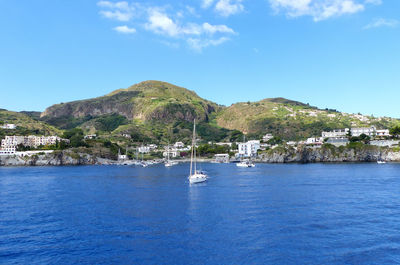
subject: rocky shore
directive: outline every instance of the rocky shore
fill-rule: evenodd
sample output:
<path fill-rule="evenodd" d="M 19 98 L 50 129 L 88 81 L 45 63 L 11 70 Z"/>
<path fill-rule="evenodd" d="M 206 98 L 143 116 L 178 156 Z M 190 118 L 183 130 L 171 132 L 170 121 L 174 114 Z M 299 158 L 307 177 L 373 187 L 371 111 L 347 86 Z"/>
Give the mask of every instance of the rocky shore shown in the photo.
<path fill-rule="evenodd" d="M 54 153 L 46 154 L 39 154 L 31 156 L 27 156 L 23 157 L 15 155 L 5 156 L 0 156 L 0 166 L 55 166 L 78 165 L 103 165 L 112 164 L 116 162 L 113 160 L 96 157 L 89 154 L 83 153 L 78 153 L 66 151 L 59 151 Z"/>
<path fill-rule="evenodd" d="M 326 146 L 321 148 L 278 148 L 261 153 L 255 162 L 266 163 L 327 163 L 364 162 L 375 162 L 381 160 L 389 162 L 400 162 L 400 152 L 391 149 L 374 147 L 352 148 L 337 148 L 330 146 Z M 41 153 L 31 156 L 27 156 L 23 157 L 15 155 L 5 156 L 0 156 L 0 166 L 56 166 L 79 165 L 119 165 L 118 161 L 99 157 L 89 154 L 81 152 L 75 152 L 67 150 L 50 153 Z M 212 162 L 214 159 L 206 158 L 199 158 L 197 162 Z M 189 162 L 189 159 L 183 159 L 178 162 Z M 131 164 L 126 162 L 122 164 Z"/>
<path fill-rule="evenodd" d="M 334 163 L 347 162 L 375 162 L 381 160 L 392 162 L 400 162 L 400 152 L 396 152 L 386 148 L 362 148 L 358 149 L 348 148 L 344 148 L 326 147 L 317 149 L 309 148 L 289 149 L 271 150 L 268 152 L 261 154 L 257 160 L 258 162 L 273 163 L 313 163 L 324 162 L 322 163 L 330 162 Z"/>

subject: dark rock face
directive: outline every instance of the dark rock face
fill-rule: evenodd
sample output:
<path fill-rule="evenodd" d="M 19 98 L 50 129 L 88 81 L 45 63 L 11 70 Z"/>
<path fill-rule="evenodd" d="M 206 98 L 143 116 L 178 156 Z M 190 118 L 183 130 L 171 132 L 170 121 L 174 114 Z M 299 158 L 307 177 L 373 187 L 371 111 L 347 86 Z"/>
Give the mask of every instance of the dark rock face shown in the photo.
<path fill-rule="evenodd" d="M 158 121 L 168 122 L 172 122 L 177 120 L 181 120 L 189 122 L 192 122 L 195 118 L 200 121 L 207 121 L 209 114 L 215 111 L 215 110 L 211 105 L 207 105 L 202 108 L 201 111 L 196 110 L 192 105 L 188 104 L 182 104 L 173 103 L 157 108 L 151 113 L 148 115 L 147 120 Z"/>
<path fill-rule="evenodd" d="M 399 161 L 399 154 L 397 153 L 390 152 L 384 149 L 379 149 L 379 148 L 367 150 L 361 150 L 347 149 L 341 152 L 336 152 L 330 149 L 325 149 L 299 148 L 299 151 L 289 150 L 278 152 L 273 152 L 264 154 L 260 157 L 260 161 L 270 163 L 306 163 L 329 162 L 375 162 L 379 160 L 395 161 Z"/>
<path fill-rule="evenodd" d="M 41 118 L 51 117 L 52 118 L 66 117 L 70 116 L 75 118 L 79 118 L 89 116 L 98 116 L 106 114 L 118 113 L 119 114 L 126 117 L 128 119 L 132 119 L 134 110 L 134 106 L 131 101 L 132 98 L 137 96 L 140 93 L 137 91 L 124 91 L 114 95 L 97 98 L 54 105 L 48 108 L 41 114 Z"/>

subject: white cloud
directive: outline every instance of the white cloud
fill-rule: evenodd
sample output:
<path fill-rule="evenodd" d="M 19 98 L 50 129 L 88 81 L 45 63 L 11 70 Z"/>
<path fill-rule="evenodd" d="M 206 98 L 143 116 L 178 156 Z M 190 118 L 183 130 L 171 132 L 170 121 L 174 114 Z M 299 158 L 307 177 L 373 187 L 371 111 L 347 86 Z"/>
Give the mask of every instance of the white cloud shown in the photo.
<path fill-rule="evenodd" d="M 376 19 L 364 27 L 364 29 L 369 29 L 383 27 L 390 27 L 392 28 L 397 27 L 400 23 L 400 21 L 393 19 L 389 19 L 379 18 L 377 19 Z"/>
<path fill-rule="evenodd" d="M 189 35 L 197 35 L 197 36 L 205 34 L 213 35 L 218 33 L 231 34 L 235 34 L 234 30 L 225 25 L 212 25 L 206 22 L 202 24 L 190 23 L 183 25 L 177 21 L 175 21 L 164 12 L 157 8 L 155 9 L 150 9 L 149 14 L 148 22 L 145 24 L 145 28 L 158 34 L 164 35 L 172 37 L 181 37 Z"/>
<path fill-rule="evenodd" d="M 242 0 L 219 0 L 216 5 L 215 8 L 215 9 L 220 15 L 224 16 L 228 16 L 236 14 L 242 12 L 244 9 L 244 7 L 242 3 Z"/>
<path fill-rule="evenodd" d="M 129 5 L 128 2 L 124 1 L 119 2 L 101 1 L 100 0 L 97 4 L 98 6 L 106 8 L 115 9 L 122 9 L 124 10 L 129 9 Z"/>
<path fill-rule="evenodd" d="M 111 19 L 115 19 L 119 21 L 123 21 L 126 22 L 130 20 L 133 16 L 133 14 L 117 11 L 100 11 L 100 14 L 107 18 Z"/>
<path fill-rule="evenodd" d="M 119 2 L 101 1 L 100 1 L 96 4 L 100 7 L 105 9 L 107 10 L 102 10 L 101 9 L 100 14 L 106 18 L 113 19 L 126 22 L 131 20 L 133 18 L 135 9 L 133 5 L 131 5 L 127 2 L 123 1 Z"/>
<path fill-rule="evenodd" d="M 149 14 L 148 23 L 145 25 L 146 29 L 147 29 L 154 32 L 158 34 L 162 34 L 174 37 L 180 34 L 180 30 L 177 24 L 163 12 L 157 9 L 150 9 Z"/>
<path fill-rule="evenodd" d="M 229 38 L 225 37 L 219 37 L 221 38 L 213 39 L 209 39 L 189 38 L 187 41 L 187 42 L 190 48 L 198 52 L 200 52 L 205 48 L 212 46 L 217 46 L 222 44 L 229 40 Z"/>
<path fill-rule="evenodd" d="M 230 28 L 225 25 L 212 25 L 208 23 L 203 23 L 202 27 L 204 31 L 204 32 L 212 34 L 219 33 L 226 33 L 233 34 L 235 33 L 233 29 Z"/>
<path fill-rule="evenodd" d="M 370 4 L 378 5 L 382 4 L 382 0 L 365 0 L 365 3 Z"/>
<path fill-rule="evenodd" d="M 119 26 L 112 28 L 116 31 L 120 33 L 127 34 L 132 34 L 136 32 L 136 29 L 135 28 L 131 28 L 126 25 L 122 25 L 124 26 Z"/>
<path fill-rule="evenodd" d="M 226 25 L 214 25 L 208 22 L 196 23 L 188 21 L 188 18 L 199 20 L 200 18 L 193 7 L 186 6 L 182 9 L 175 9 L 170 5 L 162 7 L 139 4 L 134 2 L 129 3 L 125 1 L 116 2 L 106 1 L 100 1 L 96 4 L 101 8 L 100 13 L 103 17 L 120 21 L 129 22 L 130 24 L 121 25 L 113 28 L 114 31 L 125 34 L 131 34 L 136 33 L 136 28 L 150 32 L 159 35 L 159 42 L 172 47 L 179 47 L 182 42 L 187 44 L 192 50 L 200 51 L 207 47 L 219 45 L 229 40 L 229 36 L 236 34 L 234 30 Z M 238 12 L 242 9 L 240 2 L 243 0 L 216 0 L 215 11 L 219 2 L 225 2 L 225 15 L 232 14 Z M 209 5 L 215 4 L 213 0 L 208 0 Z M 207 4 L 207 0 L 204 0 L 204 4 Z M 136 25 L 135 28 L 129 25 Z M 238 3 L 240 5 L 235 7 Z"/>
<path fill-rule="evenodd" d="M 214 0 L 202 0 L 202 8 L 209 8 L 214 2 Z"/>
<path fill-rule="evenodd" d="M 367 4 L 372 4 L 376 5 L 381 4 L 382 0 L 269 0 L 272 7 L 276 12 L 284 12 L 290 17 L 309 16 L 313 17 L 314 21 L 318 21 L 325 20 L 332 17 L 336 17 L 348 14 L 352 14 L 363 11 Z"/>

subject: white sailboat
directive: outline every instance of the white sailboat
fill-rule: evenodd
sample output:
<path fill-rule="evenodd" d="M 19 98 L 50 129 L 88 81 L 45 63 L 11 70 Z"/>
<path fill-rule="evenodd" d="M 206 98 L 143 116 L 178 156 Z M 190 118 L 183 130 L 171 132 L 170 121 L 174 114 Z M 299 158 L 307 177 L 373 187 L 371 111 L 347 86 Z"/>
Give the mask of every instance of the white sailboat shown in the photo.
<path fill-rule="evenodd" d="M 176 161 L 171 161 L 170 158 L 170 146 L 168 142 L 167 155 L 167 160 L 164 165 L 166 166 L 164 167 L 171 167 L 178 164 Z"/>
<path fill-rule="evenodd" d="M 189 181 L 192 185 L 193 184 L 199 183 L 207 181 L 208 177 L 206 173 L 201 171 L 197 171 L 196 148 L 196 124 L 194 119 L 193 135 L 192 142 L 191 158 L 190 167 Z"/>

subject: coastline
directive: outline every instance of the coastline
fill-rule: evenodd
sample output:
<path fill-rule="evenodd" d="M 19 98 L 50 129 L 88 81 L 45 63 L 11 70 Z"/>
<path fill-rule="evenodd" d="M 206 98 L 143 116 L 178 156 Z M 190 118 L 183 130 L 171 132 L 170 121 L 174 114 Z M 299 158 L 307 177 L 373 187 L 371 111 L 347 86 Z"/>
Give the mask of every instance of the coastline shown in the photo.
<path fill-rule="evenodd" d="M 357 150 L 351 149 L 340 152 L 334 149 L 317 149 L 306 148 L 298 150 L 288 149 L 277 150 L 260 154 L 258 158 L 252 160 L 257 163 L 300 163 L 304 164 L 311 163 L 375 163 L 380 160 L 391 162 L 400 162 L 400 152 L 392 151 L 388 149 L 383 149 L 379 148 L 367 150 Z M 91 165 L 134 165 L 139 162 L 134 160 L 120 161 L 99 157 L 86 153 L 77 153 L 66 150 L 57 152 L 37 154 L 32 156 L 27 156 L 23 157 L 14 155 L 6 156 L 0 156 L 0 167 L 49 166 L 68 166 Z M 214 162 L 214 158 L 198 158 L 197 161 L 201 163 L 208 162 Z M 180 163 L 184 163 L 191 162 L 189 158 L 174 160 Z M 163 160 L 158 160 L 154 163 L 161 163 Z"/>

